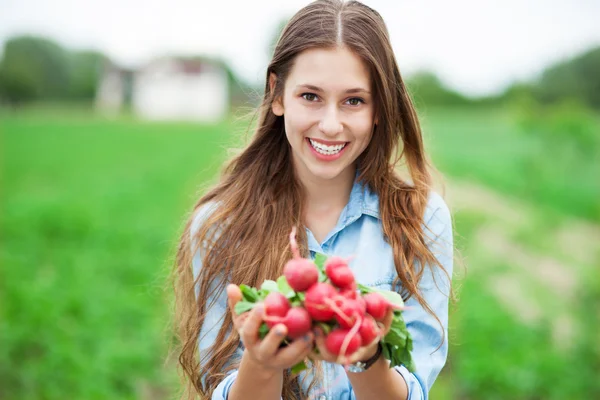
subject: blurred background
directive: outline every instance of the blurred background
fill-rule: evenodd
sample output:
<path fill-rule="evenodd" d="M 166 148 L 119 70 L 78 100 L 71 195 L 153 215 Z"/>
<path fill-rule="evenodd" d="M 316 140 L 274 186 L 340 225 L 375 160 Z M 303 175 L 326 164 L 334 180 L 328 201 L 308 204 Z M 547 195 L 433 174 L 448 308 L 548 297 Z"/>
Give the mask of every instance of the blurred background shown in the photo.
<path fill-rule="evenodd" d="M 93 2 L 26 0 L 0 0 L 0 146 L 1 150 L 0 331 L 0 399 L 164 399 L 172 397 L 178 385 L 168 326 L 172 296 L 167 280 L 180 230 L 195 200 L 217 177 L 228 148 L 242 146 L 251 121 L 243 116 L 257 104 L 264 86 L 265 70 L 281 26 L 308 1 L 277 2 L 264 0 L 227 2 L 112 0 Z M 431 158 L 445 177 L 446 198 L 454 214 L 457 255 L 455 286 L 459 299 L 451 314 L 449 361 L 432 390 L 432 399 L 600 399 L 600 113 L 600 3 L 593 0 L 511 0 L 496 2 L 427 0 L 418 2 L 373 0 L 365 2 L 380 12 L 387 23 L 400 68 L 416 103 Z"/>

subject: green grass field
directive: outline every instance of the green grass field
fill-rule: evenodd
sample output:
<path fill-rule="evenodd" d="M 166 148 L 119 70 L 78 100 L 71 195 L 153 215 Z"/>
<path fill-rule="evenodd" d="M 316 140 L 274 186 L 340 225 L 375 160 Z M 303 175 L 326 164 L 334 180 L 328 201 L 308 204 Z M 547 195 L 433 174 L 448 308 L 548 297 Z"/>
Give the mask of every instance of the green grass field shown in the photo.
<path fill-rule="evenodd" d="M 166 356 L 171 337 L 168 329 L 171 295 L 166 281 L 178 235 L 188 211 L 202 190 L 213 182 L 229 147 L 241 144 L 233 133 L 244 132 L 243 124 L 230 122 L 212 126 L 145 123 L 126 118 L 102 119 L 82 110 L 42 109 L 0 114 L 2 159 L 2 197 L 0 263 L 0 399 L 148 399 L 169 398 L 177 384 L 173 359 Z M 427 143 L 440 170 L 446 175 L 456 226 L 456 242 L 467 269 L 457 267 L 455 281 L 461 297 L 451 316 L 451 359 L 433 390 L 432 399 L 560 399 L 599 398 L 600 345 L 596 337 L 600 314 L 600 281 L 595 267 L 600 266 L 600 187 L 596 149 L 589 155 L 559 152 L 565 147 L 541 135 L 524 132 L 518 115 L 509 110 L 430 109 L 421 113 Z M 595 115 L 588 126 L 600 133 L 600 123 Z"/>

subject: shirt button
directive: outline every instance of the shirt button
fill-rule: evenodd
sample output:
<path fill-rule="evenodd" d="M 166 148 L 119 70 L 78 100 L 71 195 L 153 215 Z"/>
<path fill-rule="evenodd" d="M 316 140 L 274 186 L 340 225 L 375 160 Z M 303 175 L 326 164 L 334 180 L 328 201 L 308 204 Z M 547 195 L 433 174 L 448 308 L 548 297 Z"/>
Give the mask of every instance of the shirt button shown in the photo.
<path fill-rule="evenodd" d="M 327 400 L 327 397 L 325 395 L 321 395 L 319 398 L 319 400 Z"/>

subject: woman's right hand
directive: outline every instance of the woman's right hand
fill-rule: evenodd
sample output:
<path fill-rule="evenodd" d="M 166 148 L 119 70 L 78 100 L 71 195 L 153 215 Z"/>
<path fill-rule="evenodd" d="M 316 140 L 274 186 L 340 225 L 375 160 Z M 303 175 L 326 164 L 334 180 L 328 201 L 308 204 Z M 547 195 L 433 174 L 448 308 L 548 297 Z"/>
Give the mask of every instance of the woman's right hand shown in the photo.
<path fill-rule="evenodd" d="M 287 347 L 279 348 L 287 334 L 287 328 L 282 324 L 278 324 L 272 327 L 262 341 L 259 337 L 259 328 L 263 321 L 263 303 L 258 303 L 253 310 L 240 315 L 235 314 L 235 304 L 242 299 L 242 293 L 237 285 L 231 284 L 227 286 L 228 302 L 234 325 L 245 347 L 245 351 L 253 363 L 267 370 L 280 372 L 293 366 L 301 361 L 305 360 L 312 350 L 314 345 L 314 337 L 311 332 L 304 337 L 293 341 Z"/>

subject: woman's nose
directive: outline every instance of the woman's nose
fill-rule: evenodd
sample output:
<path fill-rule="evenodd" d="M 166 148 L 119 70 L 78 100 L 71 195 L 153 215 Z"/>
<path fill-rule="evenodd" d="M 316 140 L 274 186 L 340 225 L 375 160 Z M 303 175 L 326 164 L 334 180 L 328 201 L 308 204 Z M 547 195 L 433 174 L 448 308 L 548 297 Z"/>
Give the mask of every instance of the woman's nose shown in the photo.
<path fill-rule="evenodd" d="M 341 121 L 339 117 L 339 111 L 333 107 L 329 107 L 326 111 L 321 120 L 319 124 L 319 129 L 326 135 L 331 136 L 335 136 L 343 131 L 343 126 Z"/>

